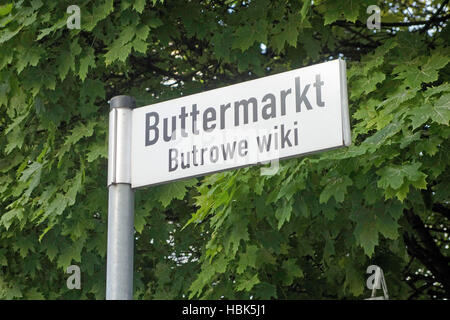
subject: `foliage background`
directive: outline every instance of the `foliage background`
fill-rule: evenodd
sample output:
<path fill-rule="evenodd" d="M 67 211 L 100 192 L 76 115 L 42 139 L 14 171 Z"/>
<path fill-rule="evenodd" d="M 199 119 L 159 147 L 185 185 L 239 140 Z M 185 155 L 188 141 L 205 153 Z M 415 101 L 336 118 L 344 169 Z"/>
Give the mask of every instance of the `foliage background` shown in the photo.
<path fill-rule="evenodd" d="M 233 298 L 284 299 L 361 299 L 371 295 L 365 287 L 367 265 L 376 264 L 383 267 L 390 295 L 394 300 L 450 297 L 449 244 L 449 126 L 450 110 L 448 1 L 404 1 L 320 0 L 310 1 L 264 0 L 239 1 L 123 0 L 76 1 L 81 10 L 81 30 L 68 30 L 66 9 L 73 1 L 1 1 L 0 16 L 0 299 L 105 299 L 105 282 L 107 202 L 106 176 L 108 99 L 121 93 L 135 96 L 140 106 L 341 57 L 347 60 L 353 144 L 348 148 L 282 162 L 278 175 L 261 177 L 259 167 L 247 168 L 136 191 L 135 299 Z M 82 290 L 67 290 L 65 268 L 72 263 L 82 267 Z M 368 30 L 366 8 L 373 3 L 381 7 L 382 30 Z"/>

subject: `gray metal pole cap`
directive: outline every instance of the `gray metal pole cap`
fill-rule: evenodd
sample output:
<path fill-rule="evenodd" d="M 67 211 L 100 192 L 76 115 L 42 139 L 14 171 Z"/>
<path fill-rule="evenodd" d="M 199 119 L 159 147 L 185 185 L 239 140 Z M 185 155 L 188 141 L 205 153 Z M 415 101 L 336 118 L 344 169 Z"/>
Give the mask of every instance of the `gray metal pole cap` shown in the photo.
<path fill-rule="evenodd" d="M 136 101 L 133 97 L 124 95 L 120 95 L 118 96 L 114 96 L 114 97 L 110 99 L 110 108 L 128 108 L 132 109 L 136 107 Z"/>

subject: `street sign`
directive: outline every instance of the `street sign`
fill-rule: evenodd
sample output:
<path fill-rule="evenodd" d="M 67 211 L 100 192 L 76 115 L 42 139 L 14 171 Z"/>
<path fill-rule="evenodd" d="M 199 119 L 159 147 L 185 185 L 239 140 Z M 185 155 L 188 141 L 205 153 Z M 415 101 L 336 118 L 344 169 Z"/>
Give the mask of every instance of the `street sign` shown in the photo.
<path fill-rule="evenodd" d="M 351 143 L 347 96 L 345 61 L 339 59 L 315 65 L 180 98 L 135 109 L 132 112 L 131 179 L 132 189 L 250 165 L 277 159 L 282 159 L 345 146 Z"/>
<path fill-rule="evenodd" d="M 345 60 L 335 60 L 234 85 L 135 109 L 135 99 L 129 96 L 117 96 L 110 99 L 108 158 L 108 226 L 106 300 L 130 300 L 133 296 L 134 189 L 195 176 L 342 147 L 350 145 L 351 141 L 348 105 Z"/>

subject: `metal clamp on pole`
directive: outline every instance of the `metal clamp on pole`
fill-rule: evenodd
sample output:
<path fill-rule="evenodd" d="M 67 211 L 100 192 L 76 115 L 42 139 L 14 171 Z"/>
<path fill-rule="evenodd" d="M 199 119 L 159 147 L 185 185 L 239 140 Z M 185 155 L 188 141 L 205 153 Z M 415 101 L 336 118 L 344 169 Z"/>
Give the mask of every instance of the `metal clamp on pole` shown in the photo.
<path fill-rule="evenodd" d="M 110 101 L 109 126 L 108 165 L 108 226 L 107 259 L 106 300 L 133 300 L 133 270 L 134 248 L 134 194 L 131 188 L 131 138 L 132 110 L 135 106 L 135 99 L 129 96 L 115 96 Z"/>

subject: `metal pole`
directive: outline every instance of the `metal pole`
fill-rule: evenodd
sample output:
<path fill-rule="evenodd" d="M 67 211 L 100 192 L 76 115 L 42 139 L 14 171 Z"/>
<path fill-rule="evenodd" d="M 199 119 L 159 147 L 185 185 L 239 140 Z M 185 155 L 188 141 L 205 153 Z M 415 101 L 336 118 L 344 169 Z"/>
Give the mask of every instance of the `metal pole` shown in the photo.
<path fill-rule="evenodd" d="M 133 270 L 134 248 L 134 193 L 131 187 L 131 120 L 132 110 L 135 106 L 135 100 L 128 96 L 116 96 L 110 100 L 108 160 L 108 231 L 107 254 L 106 300 L 133 300 Z"/>

